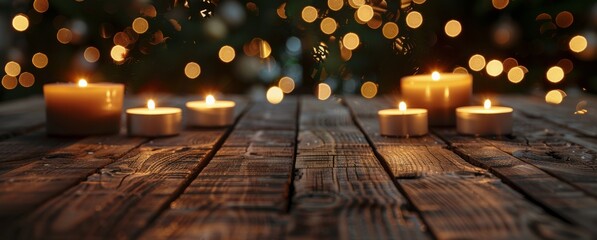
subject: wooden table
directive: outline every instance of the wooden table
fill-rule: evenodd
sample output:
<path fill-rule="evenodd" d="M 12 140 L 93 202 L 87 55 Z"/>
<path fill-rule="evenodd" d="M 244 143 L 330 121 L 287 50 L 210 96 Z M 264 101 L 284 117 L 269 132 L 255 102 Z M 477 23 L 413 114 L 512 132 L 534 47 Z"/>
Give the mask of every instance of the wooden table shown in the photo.
<path fill-rule="evenodd" d="M 594 96 L 568 97 L 564 103 L 556 106 L 545 104 L 541 98 L 517 96 L 502 97 L 497 101 L 516 108 L 514 136 L 498 138 L 478 138 L 457 135 L 453 128 L 432 129 L 432 134 L 419 138 L 387 138 L 379 136 L 376 112 L 392 103 L 385 98 L 366 100 L 355 95 L 321 102 L 309 96 L 288 97 L 279 105 L 249 101 L 241 96 L 228 96 L 239 102 L 235 126 L 221 129 L 187 129 L 177 137 L 149 139 L 121 135 L 78 138 L 53 138 L 45 136 L 43 98 L 36 97 L 0 104 L 0 239 L 61 238 L 152 239 L 175 238 L 228 239 L 433 239 L 526 239 L 541 238 L 564 239 L 597 239 L 597 110 L 590 105 L 584 115 L 573 114 L 579 100 L 596 103 Z M 189 97 L 161 97 L 161 103 L 182 106 Z M 127 107 L 142 105 L 143 96 L 126 100 Z"/>

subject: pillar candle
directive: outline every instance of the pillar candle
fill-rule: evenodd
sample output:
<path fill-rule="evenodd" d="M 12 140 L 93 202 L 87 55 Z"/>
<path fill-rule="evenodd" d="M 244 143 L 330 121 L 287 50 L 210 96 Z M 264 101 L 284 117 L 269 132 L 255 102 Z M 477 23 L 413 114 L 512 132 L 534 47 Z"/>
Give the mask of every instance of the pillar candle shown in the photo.
<path fill-rule="evenodd" d="M 408 76 L 401 79 L 401 90 L 402 96 L 407 103 L 413 107 L 424 108 L 429 111 L 429 124 L 432 126 L 453 126 L 455 123 L 455 115 L 454 111 L 457 107 L 470 105 L 472 93 L 472 77 L 470 74 L 450 73 L 442 73 L 434 72 L 429 75 L 418 75 Z"/>
<path fill-rule="evenodd" d="M 124 91 L 124 85 L 112 83 L 88 83 L 82 78 L 77 84 L 73 83 L 60 83 L 44 84 L 43 89 L 46 106 L 46 127 L 48 135 L 71 136 L 79 136 L 103 134 L 114 134 L 119 132 Z"/>

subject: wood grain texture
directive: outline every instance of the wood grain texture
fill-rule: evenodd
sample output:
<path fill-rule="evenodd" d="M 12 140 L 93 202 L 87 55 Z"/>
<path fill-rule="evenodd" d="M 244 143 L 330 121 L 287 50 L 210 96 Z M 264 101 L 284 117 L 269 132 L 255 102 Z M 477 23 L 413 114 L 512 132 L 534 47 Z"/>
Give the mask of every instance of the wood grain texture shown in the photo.
<path fill-rule="evenodd" d="M 597 98 L 593 96 L 583 94 L 579 96 L 569 96 L 565 98 L 561 104 L 556 105 L 546 103 L 542 97 L 537 97 L 525 95 L 514 95 L 502 96 L 497 99 L 502 104 L 514 107 L 516 110 L 537 118 L 544 118 L 551 122 L 559 125 L 564 128 L 569 128 L 579 132 L 593 137 L 597 137 L 597 125 L 594 123 L 597 122 L 597 108 L 594 103 L 596 102 Z M 586 103 L 583 108 L 588 111 L 584 114 L 574 114 L 577 110 L 577 106 L 581 101 L 585 101 Z"/>
<path fill-rule="evenodd" d="M 45 106 L 43 97 L 39 96 L 35 96 L 2 103 L 0 103 L 0 140 L 23 134 L 43 127 L 45 120 Z"/>
<path fill-rule="evenodd" d="M 145 239 L 184 238 L 233 239 L 282 239 L 288 225 L 284 213 L 288 207 L 288 202 L 294 159 L 294 148 L 296 139 L 297 101 L 292 98 L 286 98 L 283 103 L 276 105 L 265 103 L 256 103 L 240 121 L 214 157 L 185 190 L 141 237 Z"/>
<path fill-rule="evenodd" d="M 191 176 L 200 170 L 218 141 L 226 132 L 226 128 L 219 129 L 191 129 L 175 137 L 154 139 L 136 148 L 99 170 L 81 182 L 57 197 L 50 200 L 16 223 L 6 234 L 14 238 L 132 238 L 142 230 L 182 189 Z M 87 154 L 89 144 L 83 144 L 82 147 L 72 147 L 73 159 L 89 164 L 89 160 L 79 154 Z M 130 141 L 135 138 L 116 136 Z M 242 101 L 239 108 L 244 108 Z M 124 147 L 116 143 L 115 146 Z"/>
<path fill-rule="evenodd" d="M 375 138 L 371 138 L 374 146 L 389 168 L 399 184 L 420 213 L 422 217 L 435 237 L 442 239 L 462 239 L 491 237 L 498 239 L 510 238 L 515 239 L 540 238 L 571 238 L 571 236 L 582 238 L 589 238 L 588 232 L 570 226 L 546 213 L 526 200 L 488 172 L 480 168 L 471 165 L 451 151 L 435 143 L 425 145 L 426 140 L 421 137 L 421 142 L 409 145 L 399 144 L 390 145 L 385 141 L 378 145 Z M 366 113 L 375 109 L 386 108 L 390 106 L 385 100 L 377 99 L 369 101 L 375 105 L 356 104 L 365 100 L 353 97 L 347 97 L 346 101 L 354 113 L 355 117 L 360 124 L 379 124 L 372 121 L 376 116 Z M 374 136 L 374 126 L 362 126 L 367 136 Z M 540 230 L 536 229 L 550 229 L 550 231 Z M 420 138 L 411 138 L 415 141 Z"/>
<path fill-rule="evenodd" d="M 329 238 L 352 239 L 424 239 L 428 237 L 418 217 L 409 210 L 405 200 L 374 155 L 364 136 L 355 125 L 347 109 L 336 101 L 318 101 L 311 97 L 304 97 L 301 102 L 301 109 L 299 135 L 294 183 L 295 189 L 290 210 L 288 234 L 290 239 L 325 239 Z"/>

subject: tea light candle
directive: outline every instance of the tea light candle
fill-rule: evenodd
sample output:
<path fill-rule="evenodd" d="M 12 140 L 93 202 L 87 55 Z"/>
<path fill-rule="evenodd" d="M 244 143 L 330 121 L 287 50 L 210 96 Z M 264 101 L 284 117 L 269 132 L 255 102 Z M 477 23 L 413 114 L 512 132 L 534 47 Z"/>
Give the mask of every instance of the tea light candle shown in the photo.
<path fill-rule="evenodd" d="M 187 124 L 191 126 L 210 127 L 218 127 L 232 125 L 234 120 L 234 112 L 235 102 L 231 101 L 216 101 L 212 95 L 208 95 L 205 101 L 195 101 L 187 102 L 186 105 L 187 111 L 186 115 L 187 119 Z"/>
<path fill-rule="evenodd" d="M 182 112 L 181 108 L 165 107 L 156 107 L 154 101 L 150 99 L 147 103 L 147 108 L 132 108 L 126 110 L 127 118 L 127 128 L 129 136 L 153 137 L 170 136 L 179 134 L 181 128 Z"/>
<path fill-rule="evenodd" d="M 488 98 L 484 103 L 484 106 L 474 106 L 460 107 L 456 109 L 457 121 L 457 130 L 459 134 L 474 135 L 507 135 L 512 133 L 513 120 L 512 119 L 513 109 L 508 107 L 496 106 L 491 106 L 491 102 Z"/>
<path fill-rule="evenodd" d="M 429 123 L 433 126 L 453 126 L 455 123 L 455 115 L 454 111 L 456 107 L 465 106 L 469 105 L 472 95 L 472 75 L 468 74 L 454 73 L 442 73 L 434 72 L 429 75 L 420 75 L 408 76 L 401 79 L 401 90 L 402 96 L 411 106 L 415 107 L 426 108 L 429 112 Z"/>
<path fill-rule="evenodd" d="M 113 134 L 118 133 L 120 129 L 120 118 L 122 109 L 124 90 L 124 84 L 106 83 L 89 83 L 84 79 L 80 79 L 78 83 L 60 83 L 44 84 L 43 89 L 46 107 L 46 127 L 48 135 L 69 136 L 81 136 L 90 135 Z"/>
<path fill-rule="evenodd" d="M 388 136 L 410 137 L 411 136 L 421 136 L 428 133 L 428 117 L 426 109 L 415 108 L 407 109 L 405 102 L 399 102 L 399 109 L 388 109 L 380 110 L 378 113 L 381 135 Z"/>

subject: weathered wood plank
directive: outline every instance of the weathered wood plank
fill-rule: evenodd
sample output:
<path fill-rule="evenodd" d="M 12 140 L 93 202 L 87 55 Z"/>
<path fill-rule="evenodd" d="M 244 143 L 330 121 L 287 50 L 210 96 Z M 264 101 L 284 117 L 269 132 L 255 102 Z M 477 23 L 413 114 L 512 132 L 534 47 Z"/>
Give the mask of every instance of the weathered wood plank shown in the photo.
<path fill-rule="evenodd" d="M 555 105 L 546 103 L 543 98 L 539 97 L 524 95 L 511 95 L 507 96 L 501 96 L 497 99 L 503 104 L 506 105 L 513 106 L 516 110 L 537 118 L 543 118 L 551 122 L 558 124 L 562 127 L 573 129 L 579 132 L 593 137 L 597 137 L 597 125 L 594 123 L 597 122 L 597 109 L 596 100 L 595 96 L 583 95 L 575 97 L 571 96 L 565 98 L 561 104 Z M 584 100 L 587 104 L 583 107 L 588 111 L 584 114 L 575 114 L 577 105 Z"/>
<path fill-rule="evenodd" d="M 288 200 L 294 160 L 294 148 L 296 139 L 297 101 L 292 98 L 286 98 L 283 103 L 276 105 L 265 103 L 256 103 L 240 121 L 214 157 L 185 190 L 141 237 L 145 239 L 184 238 L 247 239 L 283 239 L 287 223 L 284 213 L 288 207 Z"/>
<path fill-rule="evenodd" d="M 308 239 L 330 238 L 351 239 L 424 239 L 429 236 L 424 232 L 421 221 L 409 210 L 406 201 L 374 155 L 364 136 L 355 125 L 347 109 L 335 101 L 318 101 L 313 98 L 303 98 L 301 102 L 301 111 L 299 131 L 299 140 L 294 183 L 295 190 L 290 211 L 289 228 L 289 238 Z"/>
<path fill-rule="evenodd" d="M 13 237 L 21 238 L 132 238 L 140 231 L 169 204 L 186 185 L 190 178 L 204 166 L 205 162 L 213 153 L 213 147 L 226 134 L 226 129 L 193 129 L 184 131 L 181 135 L 169 138 L 158 138 L 144 144 L 111 163 L 59 196 L 50 200 L 16 223 L 6 234 Z M 84 144 L 82 148 L 73 149 L 73 152 L 85 154 Z M 244 109 L 244 103 L 240 102 L 238 111 Z M 73 160 L 86 160 L 76 156 Z"/>
<path fill-rule="evenodd" d="M 434 143 L 424 146 L 425 140 L 421 138 L 421 142 L 410 145 L 399 144 L 389 145 L 384 141 L 378 145 L 375 139 L 372 143 L 389 168 L 399 184 L 420 213 L 423 219 L 436 237 L 442 239 L 481 238 L 490 236 L 498 239 L 503 238 L 570 238 L 570 234 L 575 234 L 577 229 L 549 215 L 528 201 L 483 169 L 471 165 L 447 149 Z M 355 118 L 361 125 L 368 124 L 379 124 L 372 121 L 377 115 L 365 114 L 373 109 L 388 108 L 389 104 L 381 99 L 369 100 L 370 104 L 358 104 L 365 100 L 354 97 L 347 97 L 346 101 L 354 113 Z M 368 136 L 373 136 L 377 132 L 369 132 L 376 127 L 362 127 Z M 589 237 L 585 231 L 579 231 L 574 237 Z M 541 229 L 550 229 L 550 231 L 537 231 L 537 226 Z"/>
<path fill-rule="evenodd" d="M 17 100 L 6 102 L 0 104 L 0 140 L 12 137 L 12 136 L 19 135 L 41 128 L 45 122 L 45 106 L 43 97 L 36 96 Z"/>

